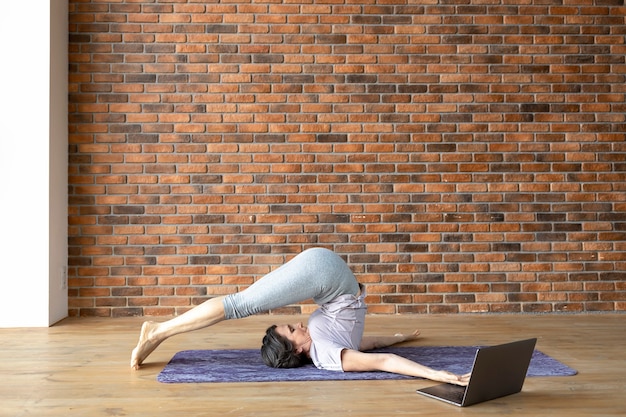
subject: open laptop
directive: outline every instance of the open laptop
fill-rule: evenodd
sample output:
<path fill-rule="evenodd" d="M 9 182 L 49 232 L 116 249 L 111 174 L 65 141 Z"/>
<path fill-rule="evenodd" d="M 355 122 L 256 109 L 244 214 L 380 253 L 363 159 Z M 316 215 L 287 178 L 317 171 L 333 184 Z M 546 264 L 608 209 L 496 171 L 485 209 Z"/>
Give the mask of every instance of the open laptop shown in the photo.
<path fill-rule="evenodd" d="M 500 345 L 480 348 L 477 350 L 472 368 L 470 380 L 467 387 L 450 384 L 441 384 L 418 390 L 416 391 L 421 394 L 462 407 L 467 406 L 513 394 L 521 391 L 537 339 L 533 338 Z"/>

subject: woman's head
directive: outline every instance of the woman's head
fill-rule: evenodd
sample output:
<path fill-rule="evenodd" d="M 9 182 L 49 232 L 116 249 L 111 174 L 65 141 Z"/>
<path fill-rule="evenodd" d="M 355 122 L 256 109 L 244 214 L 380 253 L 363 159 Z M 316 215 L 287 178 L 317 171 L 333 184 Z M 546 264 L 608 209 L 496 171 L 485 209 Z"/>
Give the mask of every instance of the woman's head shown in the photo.
<path fill-rule="evenodd" d="M 293 368 L 301 366 L 309 362 L 307 354 L 310 347 L 310 340 L 307 329 L 300 324 L 296 326 L 288 325 L 277 326 L 273 325 L 268 328 L 264 337 L 261 352 L 262 358 L 266 365 L 276 368 Z"/>

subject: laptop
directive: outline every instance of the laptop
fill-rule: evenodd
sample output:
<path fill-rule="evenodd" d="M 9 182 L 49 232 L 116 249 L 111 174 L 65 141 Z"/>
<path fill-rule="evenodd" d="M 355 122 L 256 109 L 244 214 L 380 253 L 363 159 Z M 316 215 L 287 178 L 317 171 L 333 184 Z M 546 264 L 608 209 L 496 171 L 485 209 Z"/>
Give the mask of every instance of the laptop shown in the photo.
<path fill-rule="evenodd" d="M 468 406 L 517 393 L 521 391 L 537 339 L 533 338 L 494 346 L 479 348 L 476 353 L 468 386 L 464 387 L 452 384 L 441 384 L 417 390 L 420 394 L 462 407 Z"/>

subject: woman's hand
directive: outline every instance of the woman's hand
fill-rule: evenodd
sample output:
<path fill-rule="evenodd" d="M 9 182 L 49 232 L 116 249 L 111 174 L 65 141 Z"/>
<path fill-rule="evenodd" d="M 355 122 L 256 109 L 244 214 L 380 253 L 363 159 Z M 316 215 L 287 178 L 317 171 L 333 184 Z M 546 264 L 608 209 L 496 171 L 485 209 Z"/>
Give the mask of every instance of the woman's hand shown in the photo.
<path fill-rule="evenodd" d="M 420 332 L 417 328 L 415 331 L 409 334 L 408 334 L 397 333 L 393 336 L 401 339 L 398 341 L 398 343 L 415 340 L 419 338 Z"/>
<path fill-rule="evenodd" d="M 439 374 L 431 379 L 438 381 L 462 386 L 466 386 L 468 385 L 471 374 L 469 373 L 462 375 L 458 375 L 451 373 L 447 371 L 439 371 Z"/>
<path fill-rule="evenodd" d="M 398 333 L 392 336 L 363 336 L 359 350 L 364 351 L 392 346 L 396 344 L 408 341 L 416 340 L 420 334 L 420 330 L 416 330 L 413 332 L 408 334 Z"/>

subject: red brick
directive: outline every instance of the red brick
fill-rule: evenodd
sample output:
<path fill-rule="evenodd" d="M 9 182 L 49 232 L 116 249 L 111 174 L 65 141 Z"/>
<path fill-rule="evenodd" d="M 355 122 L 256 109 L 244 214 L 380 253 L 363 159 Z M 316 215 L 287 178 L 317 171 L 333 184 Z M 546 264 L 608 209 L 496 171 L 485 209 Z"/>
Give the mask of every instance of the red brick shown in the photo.
<path fill-rule="evenodd" d="M 346 255 L 358 278 L 368 286 L 371 314 L 624 311 L 624 210 L 624 97 L 620 67 L 613 64 L 621 59 L 619 7 L 548 7 L 535 1 L 506 7 L 426 5 L 393 17 L 387 4 L 331 5 L 315 0 L 302 10 L 292 4 L 111 4 L 80 3 L 70 7 L 69 168 L 70 316 L 170 315 L 183 312 L 213 295 L 237 291 L 284 261 L 283 250 L 291 255 L 309 246 L 324 245 Z M 276 311 L 287 313 L 312 312 L 311 303 Z M 147 294 L 163 288 L 165 297 Z"/>

